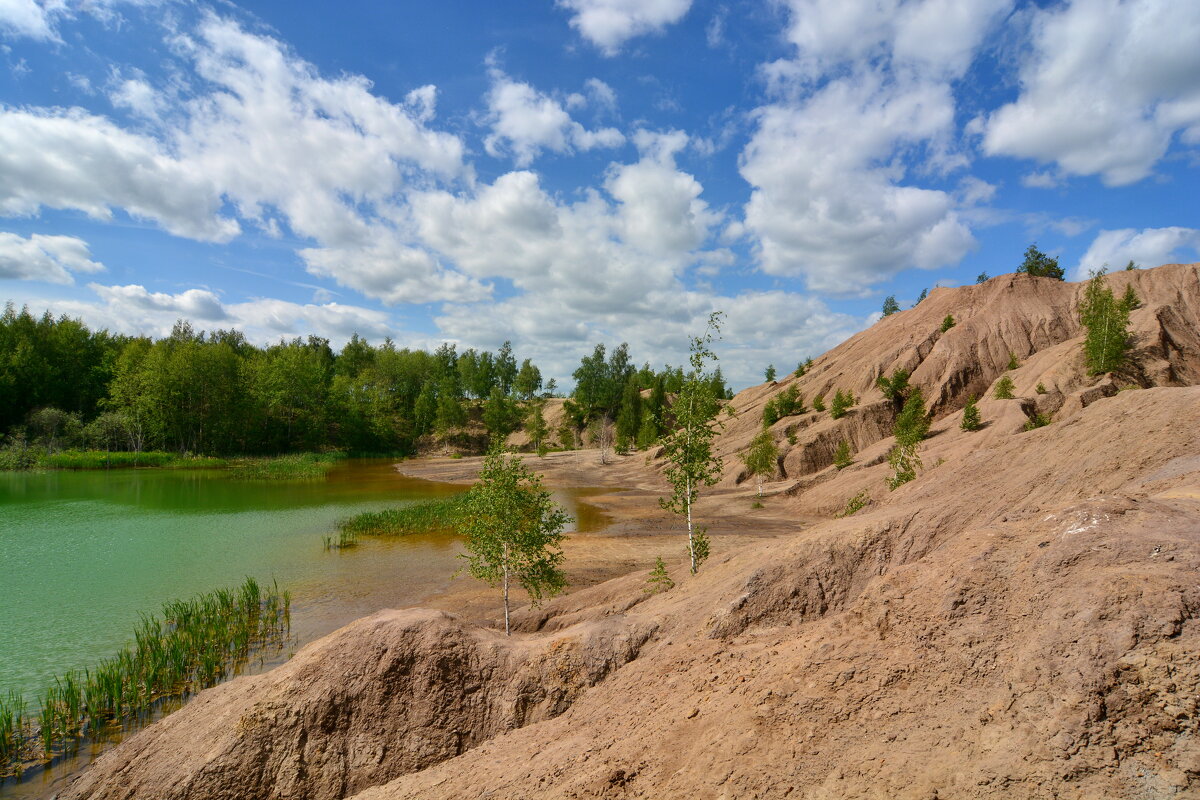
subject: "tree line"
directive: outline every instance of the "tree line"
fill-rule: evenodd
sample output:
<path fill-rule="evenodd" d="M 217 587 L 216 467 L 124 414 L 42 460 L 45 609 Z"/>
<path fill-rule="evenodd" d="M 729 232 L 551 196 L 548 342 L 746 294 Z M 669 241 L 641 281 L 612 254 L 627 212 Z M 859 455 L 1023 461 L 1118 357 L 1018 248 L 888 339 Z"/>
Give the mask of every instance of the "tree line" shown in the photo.
<path fill-rule="evenodd" d="M 93 331 L 79 320 L 45 314 L 38 317 L 9 303 L 0 317 L 0 432 L 8 432 L 9 443 L 34 444 L 52 450 L 67 447 L 136 451 L 159 450 L 210 455 L 249 455 L 338 449 L 358 453 L 403 453 L 416 451 L 420 439 L 430 434 L 451 437 L 464 430 L 472 418 L 481 422 L 492 439 L 502 439 L 524 423 L 539 447 L 548 436 L 540 406 L 558 389 L 529 358 L 519 362 L 508 341 L 493 353 L 444 343 L 432 352 L 398 347 L 389 339 L 375 346 L 355 334 L 339 351 L 319 336 L 297 337 L 260 348 L 236 330 L 199 331 L 182 319 L 165 338 L 116 335 L 105 330 Z M 574 447 L 588 428 L 615 432 L 618 447 L 650 446 L 668 430 L 668 402 L 686 382 L 683 368 L 634 366 L 625 343 L 609 351 L 599 343 L 574 372 L 576 387 L 566 405 L 568 430 L 557 431 L 561 445 Z M 721 398 L 730 394 L 719 371 L 706 378 Z"/>

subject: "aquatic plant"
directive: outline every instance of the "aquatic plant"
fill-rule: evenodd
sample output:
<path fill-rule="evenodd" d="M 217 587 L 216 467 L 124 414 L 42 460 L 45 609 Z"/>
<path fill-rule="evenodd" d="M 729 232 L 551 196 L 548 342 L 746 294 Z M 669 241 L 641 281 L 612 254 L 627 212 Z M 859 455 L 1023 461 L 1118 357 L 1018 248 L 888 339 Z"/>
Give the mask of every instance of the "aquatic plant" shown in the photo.
<path fill-rule="evenodd" d="M 231 478 L 247 481 L 281 481 L 322 479 L 337 462 L 346 457 L 344 453 L 334 452 L 332 453 L 306 453 L 269 457 L 238 459 L 232 462 L 229 471 Z"/>
<path fill-rule="evenodd" d="M 337 546 L 353 546 L 359 536 L 396 536 L 454 529 L 465 505 L 465 493 L 449 497 L 424 501 L 401 507 L 386 509 L 376 512 L 364 512 L 337 523 L 339 538 Z M 341 544 L 350 539 L 350 545 Z"/>
<path fill-rule="evenodd" d="M 101 733 L 106 726 L 141 722 L 168 697 L 185 697 L 217 683 L 245 664 L 252 652 L 284 643 L 290 628 L 290 594 L 274 584 L 265 588 L 250 577 L 236 590 L 223 589 L 163 605 L 161 618 L 145 614 L 134 632 L 135 643 L 89 669 L 65 673 L 40 695 L 37 715 L 27 715 L 24 697 L 12 691 L 0 698 L 0 776 L 19 771 L 22 762 L 49 759 L 85 735 Z"/>

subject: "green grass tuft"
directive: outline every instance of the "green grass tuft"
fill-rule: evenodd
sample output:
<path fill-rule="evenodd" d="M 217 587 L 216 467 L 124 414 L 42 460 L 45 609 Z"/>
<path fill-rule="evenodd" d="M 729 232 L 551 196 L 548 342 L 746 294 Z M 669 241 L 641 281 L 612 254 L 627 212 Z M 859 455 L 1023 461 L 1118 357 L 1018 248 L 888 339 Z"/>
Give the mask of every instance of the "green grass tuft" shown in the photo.
<path fill-rule="evenodd" d="M 346 456 L 342 453 L 303 453 L 271 457 L 249 458 L 238 459 L 232 462 L 229 469 L 230 476 L 235 479 L 246 481 L 289 481 L 322 479 L 337 463 Z"/>
<path fill-rule="evenodd" d="M 363 512 L 338 523 L 339 542 L 337 546 L 353 546 L 359 536 L 401 536 L 410 534 L 451 530 L 455 527 L 465 505 L 465 493 L 450 497 L 425 501 L 406 506 L 374 512 Z"/>
<path fill-rule="evenodd" d="M 40 695 L 38 713 L 29 716 L 23 696 L 11 691 L 0 697 L 0 778 L 18 772 L 24 761 L 51 759 L 67 745 L 110 726 L 145 720 L 148 714 L 163 698 L 185 696 L 220 682 L 259 649 L 282 645 L 290 628 L 290 594 L 274 585 L 265 588 L 249 577 L 237 590 L 220 590 L 163 605 L 162 618 L 146 614 L 134 633 L 135 644 L 89 670 L 65 673 Z"/>

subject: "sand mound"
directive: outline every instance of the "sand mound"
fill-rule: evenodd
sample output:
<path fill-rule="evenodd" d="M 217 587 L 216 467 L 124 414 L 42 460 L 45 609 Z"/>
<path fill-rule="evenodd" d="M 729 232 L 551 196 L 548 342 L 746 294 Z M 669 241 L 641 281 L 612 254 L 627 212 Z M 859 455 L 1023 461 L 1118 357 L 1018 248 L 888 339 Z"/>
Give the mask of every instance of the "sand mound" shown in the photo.
<path fill-rule="evenodd" d="M 749 478 L 737 456 L 761 429 L 764 404 L 785 390 L 796 387 L 810 410 L 814 396 L 823 396 L 827 406 L 837 390 L 853 392 L 859 403 L 841 420 L 833 420 L 826 411 L 787 416 L 771 426 L 781 454 L 778 479 L 797 479 L 830 466 L 835 448 L 845 438 L 857 453 L 891 434 L 891 409 L 874 382 L 903 368 L 911 373 L 911 384 L 919 386 L 935 419 L 960 411 L 969 396 L 989 397 L 995 381 L 1007 372 L 1014 380 L 1017 396 L 1028 399 L 1027 413 L 1044 413 L 1057 420 L 1075 413 L 1096 397 L 1114 394 L 1120 386 L 1185 386 L 1200 383 L 1200 265 L 1191 264 L 1115 273 L 1105 279 L 1119 297 L 1131 284 L 1142 303 L 1130 316 L 1134 345 L 1129 365 L 1116 375 L 1089 379 L 1082 358 L 1083 332 L 1076 311 L 1086 285 L 1014 274 L 999 276 L 983 284 L 950 289 L 935 289 L 917 307 L 889 316 L 815 360 L 807 374 L 744 390 L 731 401 L 738 415 L 727 423 L 720 445 L 726 468 L 723 486 L 734 486 Z M 951 314 L 957 324 L 943 333 L 940 325 Z M 1010 356 L 1015 356 L 1021 366 L 1008 372 Z"/>

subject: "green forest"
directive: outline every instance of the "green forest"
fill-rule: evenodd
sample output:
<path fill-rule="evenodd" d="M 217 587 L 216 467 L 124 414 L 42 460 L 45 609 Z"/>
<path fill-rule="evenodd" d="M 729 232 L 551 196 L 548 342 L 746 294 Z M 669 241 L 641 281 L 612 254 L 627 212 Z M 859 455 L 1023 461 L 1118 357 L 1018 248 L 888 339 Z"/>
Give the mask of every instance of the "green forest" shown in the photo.
<path fill-rule="evenodd" d="M 508 341 L 497 352 L 458 349 L 446 342 L 432 352 L 398 347 L 390 339 L 376 346 L 355 335 L 337 352 L 321 337 L 294 338 L 259 348 L 235 330 L 196 331 L 188 321 L 177 322 L 169 336 L 156 340 L 91 330 L 79 320 L 45 314 L 39 317 L 8 303 L 0 320 L 0 426 L 6 450 L 54 452 L 70 448 L 136 452 L 157 451 L 215 456 L 337 451 L 359 454 L 409 454 L 434 441 L 451 442 L 468 449 L 487 445 L 465 433 L 470 427 L 500 438 L 523 425 L 544 426 L 540 411 L 547 397 L 556 396 L 556 383 L 527 358 L 519 363 Z M 683 368 L 635 367 L 624 344 L 609 351 L 600 343 L 573 373 L 575 388 L 565 407 L 569 423 L 557 431 L 539 431 L 536 440 L 568 447 L 585 440 L 588 429 L 614 430 L 618 447 L 654 443 L 665 428 L 667 399 L 683 383 Z M 719 373 L 714 379 L 722 397 L 729 393 Z"/>

